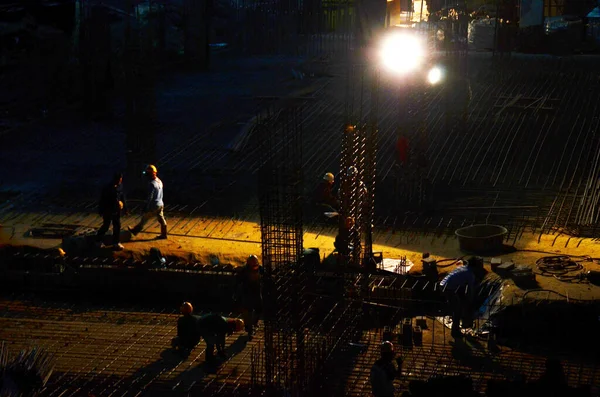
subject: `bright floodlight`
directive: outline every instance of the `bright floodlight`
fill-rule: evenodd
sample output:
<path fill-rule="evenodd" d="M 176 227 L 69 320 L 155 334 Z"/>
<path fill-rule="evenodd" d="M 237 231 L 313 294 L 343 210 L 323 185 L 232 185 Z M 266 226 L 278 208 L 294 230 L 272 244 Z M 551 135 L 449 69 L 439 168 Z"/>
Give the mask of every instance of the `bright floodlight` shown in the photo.
<path fill-rule="evenodd" d="M 413 71 L 419 67 L 423 61 L 425 54 L 425 46 L 422 40 L 416 35 L 405 33 L 397 33 L 391 35 L 384 39 L 381 47 L 380 54 L 383 65 L 395 73 L 404 74 Z"/>
<path fill-rule="evenodd" d="M 435 66 L 428 72 L 427 79 L 429 83 L 429 84 L 433 85 L 437 84 L 442 80 L 443 76 L 443 72 L 441 68 L 437 66 Z"/>

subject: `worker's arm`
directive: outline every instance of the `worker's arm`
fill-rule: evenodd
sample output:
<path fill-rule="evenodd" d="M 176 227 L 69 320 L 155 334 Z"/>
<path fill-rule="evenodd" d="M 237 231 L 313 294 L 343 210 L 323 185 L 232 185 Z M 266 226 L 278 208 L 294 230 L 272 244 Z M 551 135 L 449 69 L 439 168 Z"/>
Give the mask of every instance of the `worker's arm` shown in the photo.
<path fill-rule="evenodd" d="M 129 212 L 128 204 L 127 206 L 126 196 L 122 188 L 121 188 L 118 195 L 119 195 L 119 202 L 120 200 L 123 204 L 122 212 L 127 213 Z"/>
<path fill-rule="evenodd" d="M 154 184 L 155 183 L 150 182 L 149 185 L 149 191 L 146 206 L 145 208 L 147 212 L 148 211 L 152 208 L 152 204 L 154 203 L 158 193 L 158 190 Z"/>

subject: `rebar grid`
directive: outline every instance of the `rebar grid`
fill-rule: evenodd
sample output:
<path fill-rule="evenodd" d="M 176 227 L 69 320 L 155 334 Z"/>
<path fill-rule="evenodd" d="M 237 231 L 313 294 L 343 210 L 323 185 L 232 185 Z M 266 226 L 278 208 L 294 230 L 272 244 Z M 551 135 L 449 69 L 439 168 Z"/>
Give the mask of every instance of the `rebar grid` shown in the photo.
<path fill-rule="evenodd" d="M 301 56 L 327 56 L 333 54 L 347 54 L 352 48 L 355 25 L 354 2 L 350 0 L 316 2 L 310 1 L 294 4 L 290 2 L 242 0 L 236 0 L 234 6 L 236 10 L 236 33 L 238 40 L 234 44 L 238 50 L 247 55 L 262 55 L 267 54 Z"/>
<path fill-rule="evenodd" d="M 489 380 L 512 380 L 519 379 L 529 381 L 536 381 L 544 373 L 547 356 L 543 356 L 506 349 L 493 353 L 476 345 L 471 345 L 459 351 L 454 347 L 447 344 L 435 343 L 422 346 L 405 347 L 399 344 L 398 355 L 403 358 L 402 374 L 394 383 L 398 393 L 408 390 L 409 383 L 416 380 L 425 381 L 433 377 L 467 375 L 473 382 L 473 388 L 476 392 L 483 393 L 487 390 Z M 371 392 L 371 386 L 369 380 L 370 369 L 379 357 L 379 345 L 383 341 L 382 330 L 365 331 L 359 343 L 351 347 L 347 360 L 342 360 L 338 378 L 346 383 L 332 382 L 324 391 L 335 396 L 363 396 Z M 559 357 L 563 366 L 568 384 L 572 387 L 587 385 L 592 386 L 592 395 L 598 392 L 598 381 L 600 377 L 600 371 L 593 363 L 571 358 Z"/>

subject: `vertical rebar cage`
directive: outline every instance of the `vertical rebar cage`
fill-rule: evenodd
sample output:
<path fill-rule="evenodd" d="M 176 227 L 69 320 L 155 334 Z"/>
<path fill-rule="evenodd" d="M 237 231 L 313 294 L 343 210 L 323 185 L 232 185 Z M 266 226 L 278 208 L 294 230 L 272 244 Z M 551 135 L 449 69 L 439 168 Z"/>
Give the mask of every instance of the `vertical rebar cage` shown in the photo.
<path fill-rule="evenodd" d="M 301 110 L 297 108 L 287 108 L 282 110 L 272 111 L 257 122 L 261 149 L 262 162 L 259 172 L 259 202 L 261 221 L 262 258 L 265 270 L 263 295 L 265 306 L 265 358 L 264 362 L 265 378 L 267 390 L 276 393 L 286 389 L 288 393 L 296 394 L 303 382 L 303 344 L 300 305 L 302 290 L 306 284 L 302 279 L 298 266 L 302 253 L 302 240 L 303 236 L 301 194 L 302 171 Z"/>
<path fill-rule="evenodd" d="M 346 109 L 348 122 L 344 127 L 342 133 L 342 151 L 340 161 L 340 235 L 350 224 L 349 231 L 350 254 L 345 259 L 346 265 L 353 266 L 366 265 L 370 263 L 373 255 L 372 248 L 372 225 L 374 217 L 374 195 L 376 180 L 376 167 L 378 139 L 377 112 L 379 83 L 379 72 L 375 69 L 358 65 L 349 72 Z M 360 105 L 355 109 L 355 97 L 360 97 Z M 360 87 L 354 82 L 360 81 Z M 360 78 L 355 78 L 358 72 Z"/>

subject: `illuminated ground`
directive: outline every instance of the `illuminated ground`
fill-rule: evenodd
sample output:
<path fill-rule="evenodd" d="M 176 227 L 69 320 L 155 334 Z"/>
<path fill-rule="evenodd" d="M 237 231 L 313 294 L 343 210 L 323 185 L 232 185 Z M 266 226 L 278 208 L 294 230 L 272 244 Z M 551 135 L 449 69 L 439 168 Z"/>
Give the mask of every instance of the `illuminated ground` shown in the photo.
<path fill-rule="evenodd" d="M 249 254 L 261 255 L 260 242 L 260 231 L 258 223 L 244 220 L 186 217 L 178 217 L 171 213 L 168 218 L 171 225 L 171 237 L 166 241 L 153 240 L 160 233 L 158 224 L 151 225 L 147 231 L 138 235 L 135 240 L 124 242 L 125 248 L 123 252 L 113 253 L 108 249 L 92 251 L 88 255 L 103 257 L 113 255 L 120 257 L 142 259 L 152 247 L 158 247 L 169 260 L 192 262 L 229 264 L 240 266 Z M 375 251 L 382 251 L 385 258 L 399 258 L 404 255 L 415 264 L 412 272 L 420 272 L 422 252 L 429 252 L 438 259 L 457 258 L 466 255 L 461 252 L 456 237 L 428 235 L 388 230 L 375 230 Z M 84 213 L 58 214 L 44 213 L 10 213 L 4 213 L 3 226 L 0 230 L 0 244 L 9 244 L 15 246 L 26 245 L 48 249 L 60 246 L 60 240 L 28 237 L 28 231 L 33 227 L 45 224 L 74 224 L 90 227 L 99 227 L 101 222 L 96 214 Z M 533 267 L 535 272 L 535 261 L 543 256 L 559 255 L 588 256 L 600 259 L 600 244 L 594 239 L 571 238 L 565 235 L 543 235 L 527 233 L 515 241 L 515 252 L 499 256 L 504 260 Z M 590 299 L 600 298 L 600 288 L 590 284 L 569 283 L 538 275 L 537 280 L 540 288 L 554 290 L 573 298 Z M 324 226 L 309 226 L 305 229 L 304 246 L 319 248 L 322 258 L 332 253 L 336 225 Z M 519 296 L 524 292 L 515 286 L 510 288 L 507 296 Z M 598 270 L 599 265 L 592 262 L 585 262 L 587 270 Z M 133 225 L 137 218 L 130 216 L 124 218 L 124 225 Z M 452 266 L 440 269 L 441 274 L 451 270 Z"/>

